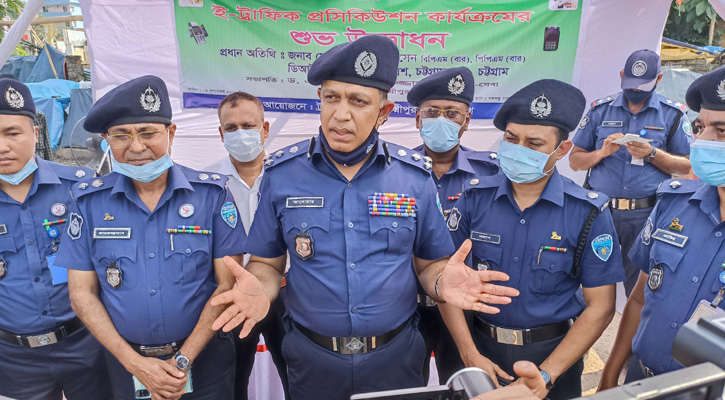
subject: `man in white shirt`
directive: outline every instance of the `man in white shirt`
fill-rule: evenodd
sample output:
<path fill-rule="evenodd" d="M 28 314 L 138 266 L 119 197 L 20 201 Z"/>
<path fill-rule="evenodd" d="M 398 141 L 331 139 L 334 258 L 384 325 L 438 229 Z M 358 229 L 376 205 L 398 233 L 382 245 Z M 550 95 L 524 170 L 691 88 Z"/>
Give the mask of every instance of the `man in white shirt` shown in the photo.
<path fill-rule="evenodd" d="M 228 186 L 237 205 L 244 228 L 249 232 L 259 201 L 259 187 L 264 170 L 264 143 L 269 134 L 269 122 L 265 121 L 263 105 L 255 96 L 242 92 L 235 92 L 224 98 L 218 106 L 220 125 L 218 129 L 228 155 L 203 170 L 226 175 L 229 179 Z M 285 309 L 284 297 L 281 290 L 281 295 L 273 304 L 267 317 L 255 327 L 253 331 L 244 339 L 238 339 L 241 326 L 235 330 L 235 339 L 237 358 L 235 389 L 235 400 L 246 400 L 249 378 L 253 365 L 260 333 L 264 335 L 266 345 L 278 370 L 287 399 L 288 393 L 287 365 L 281 353 L 281 344 L 284 334 L 282 319 Z M 245 268 L 249 259 L 249 255 L 245 255 L 244 262 Z"/>

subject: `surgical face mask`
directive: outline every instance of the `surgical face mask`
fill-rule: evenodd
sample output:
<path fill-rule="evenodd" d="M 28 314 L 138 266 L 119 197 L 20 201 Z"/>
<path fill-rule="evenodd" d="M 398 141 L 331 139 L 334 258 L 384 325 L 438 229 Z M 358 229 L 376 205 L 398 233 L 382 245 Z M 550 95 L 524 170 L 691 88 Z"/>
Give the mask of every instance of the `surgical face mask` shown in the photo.
<path fill-rule="evenodd" d="M 528 183 L 536 181 L 549 174 L 554 169 L 553 165 L 549 171 L 544 172 L 544 169 L 550 157 L 557 151 L 561 144 L 551 153 L 547 154 L 536 151 L 523 146 L 514 144 L 506 141 L 501 141 L 498 153 L 498 158 L 501 168 L 510 181 L 517 183 Z"/>
<path fill-rule="evenodd" d="M 26 164 L 21 170 L 13 174 L 5 175 L 0 174 L 0 180 L 4 181 L 12 185 L 18 185 L 39 168 L 35 160 L 34 155 Z"/>
<path fill-rule="evenodd" d="M 725 187 L 725 143 L 716 141 L 697 140 L 691 144 L 690 155 L 690 160 L 693 171 L 698 178 L 707 184 L 712 186 Z"/>
<path fill-rule="evenodd" d="M 134 180 L 146 183 L 150 182 L 156 179 L 172 166 L 174 164 L 169 155 L 169 150 L 170 140 L 167 144 L 167 153 L 158 159 L 142 165 L 134 165 L 117 161 L 111 151 L 112 165 L 112 170 Z M 167 132 L 167 140 L 168 138 L 168 130 Z"/>
<path fill-rule="evenodd" d="M 259 156 L 264 150 L 261 140 L 261 132 L 259 129 L 255 130 L 249 129 L 240 129 L 232 132 L 226 132 L 223 134 L 224 140 L 224 147 L 235 160 L 242 162 L 250 162 Z"/>
<path fill-rule="evenodd" d="M 431 150 L 437 153 L 445 152 L 452 149 L 459 143 L 459 139 L 458 135 L 462 126 L 444 117 L 440 116 L 436 118 L 422 118 L 421 136 L 426 146 Z"/>
<path fill-rule="evenodd" d="M 636 91 L 629 89 L 623 90 L 623 94 L 626 100 L 633 104 L 638 104 L 642 103 L 648 99 L 656 91 L 656 87 L 649 91 Z"/>

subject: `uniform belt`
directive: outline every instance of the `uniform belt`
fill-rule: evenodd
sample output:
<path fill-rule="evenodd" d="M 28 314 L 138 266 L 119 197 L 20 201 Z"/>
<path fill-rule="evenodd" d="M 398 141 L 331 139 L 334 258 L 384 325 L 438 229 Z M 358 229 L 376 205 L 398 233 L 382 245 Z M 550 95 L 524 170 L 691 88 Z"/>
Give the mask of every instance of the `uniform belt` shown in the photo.
<path fill-rule="evenodd" d="M 639 363 L 642 370 L 646 378 L 650 378 L 655 376 L 656 374 L 653 369 L 652 369 L 648 367 L 640 360 Z"/>
<path fill-rule="evenodd" d="M 431 297 L 426 294 L 418 293 L 417 296 L 417 303 L 420 305 L 427 307 L 434 307 L 437 305 L 437 301 L 435 300 Z"/>
<path fill-rule="evenodd" d="M 404 328 L 410 320 L 409 319 L 396 328 L 382 335 L 371 337 L 331 337 L 319 334 L 310 330 L 294 321 L 294 325 L 308 338 L 320 346 L 327 349 L 344 355 L 353 354 L 365 354 L 393 340 Z"/>
<path fill-rule="evenodd" d="M 482 334 L 495 340 L 499 343 L 522 346 L 526 344 L 552 339 L 566 334 L 573 323 L 572 319 L 558 323 L 527 329 L 510 329 L 498 327 L 488 323 L 477 317 L 474 320 L 474 325 Z"/>
<path fill-rule="evenodd" d="M 141 345 L 129 342 L 129 344 L 135 351 L 144 356 L 151 357 L 157 357 L 176 354 L 175 353 L 183 346 L 184 340 L 174 342 L 163 345 L 153 345 L 151 346 Z"/>
<path fill-rule="evenodd" d="M 54 344 L 74 333 L 85 326 L 77 316 L 69 321 L 58 326 L 52 330 L 43 334 L 29 335 L 17 335 L 0 329 L 0 338 L 1 338 L 11 343 L 33 348 L 37 347 L 41 347 Z"/>
<path fill-rule="evenodd" d="M 654 207 L 657 199 L 656 195 L 652 195 L 647 197 L 636 199 L 610 198 L 610 207 L 615 210 L 633 210 L 646 208 L 650 208 Z"/>

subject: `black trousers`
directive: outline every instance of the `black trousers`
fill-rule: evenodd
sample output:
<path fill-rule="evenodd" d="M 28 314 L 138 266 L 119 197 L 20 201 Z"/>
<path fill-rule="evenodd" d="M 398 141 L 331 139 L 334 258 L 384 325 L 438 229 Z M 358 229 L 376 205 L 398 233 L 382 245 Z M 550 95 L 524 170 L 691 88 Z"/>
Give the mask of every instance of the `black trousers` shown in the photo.
<path fill-rule="evenodd" d="M 451 375 L 464 367 L 454 340 L 445 324 L 437 306 L 433 307 L 426 307 L 419 304 L 418 311 L 420 316 L 419 329 L 424 339 L 426 347 L 426 355 L 423 366 L 422 373 L 425 385 L 427 385 L 429 377 L 431 352 L 435 353 L 435 361 L 439 379 L 439 384 L 444 385 Z"/>

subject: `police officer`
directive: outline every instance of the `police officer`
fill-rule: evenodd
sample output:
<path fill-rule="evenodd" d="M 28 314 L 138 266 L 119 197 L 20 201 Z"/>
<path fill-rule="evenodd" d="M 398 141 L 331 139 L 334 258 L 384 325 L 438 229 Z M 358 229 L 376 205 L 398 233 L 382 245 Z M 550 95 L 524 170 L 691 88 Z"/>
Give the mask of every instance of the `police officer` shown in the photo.
<path fill-rule="evenodd" d="M 144 76 L 124 83 L 106 94 L 92 106 L 83 127 L 90 132 L 102 133 L 112 150 L 113 172 L 103 177 L 87 179 L 72 187 L 76 204 L 70 207 L 66 233 L 55 263 L 69 269 L 70 296 L 74 309 L 107 351 L 106 357 L 116 399 L 133 399 L 150 393 L 154 398 L 175 399 L 192 390 L 184 399 L 232 399 L 235 358 L 232 337 L 208 329 L 222 310 L 207 303 L 212 294 L 228 289 L 234 280 L 222 263 L 222 256 L 233 255 L 241 262 L 240 249 L 246 236 L 231 194 L 225 189 L 226 177 L 212 173 L 199 172 L 176 164 L 170 159 L 170 150 L 176 130 L 165 83 L 156 76 Z"/>
<path fill-rule="evenodd" d="M 513 363 L 518 360 L 530 360 L 538 365 L 548 386 L 536 394 L 541 398 L 563 399 L 580 397 L 583 356 L 606 328 L 614 315 L 615 283 L 623 279 L 620 252 L 605 195 L 586 190 L 558 173 L 555 167 L 556 161 L 564 157 L 572 145 L 567 139 L 569 132 L 575 128 L 585 106 L 584 96 L 577 88 L 556 80 L 541 80 L 528 85 L 507 99 L 495 116 L 493 125 L 505 132 L 498 151 L 500 166 L 505 175 L 475 178 L 467 182 L 464 192 L 449 215 L 447 223 L 456 244 L 472 239 L 472 268 L 479 270 L 503 271 L 510 276 L 510 285 L 519 289 L 521 295 L 495 315 L 475 314 L 472 333 L 466 325 L 462 313 L 446 304 L 440 305 L 441 312 L 454 337 L 466 366 L 478 366 L 504 380 L 512 381 Z M 586 305 L 579 301 L 578 292 L 581 286 Z"/>
<path fill-rule="evenodd" d="M 419 130 L 424 144 L 412 150 L 432 164 L 433 177 L 444 211 L 444 215 L 448 215 L 453 205 L 461 194 L 464 183 L 478 176 L 492 175 L 498 173 L 498 163 L 495 153 L 474 151 L 460 145 L 460 139 L 468 127 L 471 116 L 470 106 L 474 96 L 474 78 L 470 70 L 464 66 L 442 70 L 418 82 L 407 95 L 408 103 L 419 108 L 416 112 L 416 126 Z M 445 384 L 450 376 L 463 367 L 462 363 L 454 342 L 440 315 L 435 302 L 419 285 L 418 300 L 419 326 L 426 343 L 426 356 L 423 366 L 423 377 L 427 385 L 431 352 L 435 353 L 435 360 L 440 384 Z"/>
<path fill-rule="evenodd" d="M 638 50 L 630 55 L 620 76 L 622 92 L 593 102 L 590 110 L 580 123 L 578 132 L 573 140 L 574 146 L 568 160 L 573 170 L 590 170 L 587 179 L 588 186 L 611 197 L 610 205 L 613 211 L 613 219 L 622 248 L 626 278 L 624 284 L 627 297 L 633 289 L 639 270 L 626 255 L 631 247 L 656 201 L 655 192 L 660 183 L 674 174 L 688 175 L 690 165 L 687 158 L 692 131 L 691 125 L 685 112 L 687 107 L 659 95 L 654 90 L 661 79 L 659 55 L 649 50 Z M 646 143 L 630 142 L 623 146 L 612 141 L 623 138 L 625 134 L 633 134 L 650 141 Z"/>
<path fill-rule="evenodd" d="M 65 270 L 54 266 L 53 261 L 60 242 L 60 231 L 67 219 L 71 185 L 79 179 L 92 173 L 89 169 L 69 167 L 46 161 L 34 155 L 38 129 L 34 124 L 35 106 L 28 87 L 14 79 L 0 79 L 0 204 L 0 302 L 3 310 L 0 315 L 0 395 L 20 399 L 62 399 L 64 394 L 67 399 L 108 399 L 111 395 L 102 348 L 71 309 Z"/>
<path fill-rule="evenodd" d="M 379 140 L 378 129 L 395 105 L 385 97 L 395 82 L 399 57 L 397 47 L 389 38 L 373 35 L 336 46 L 316 59 L 308 74 L 308 81 L 317 86 L 321 103 L 319 136 L 270 154 L 261 187 L 261 201 L 245 248 L 253 255 L 246 270 L 238 266 L 232 269 L 237 279 L 234 289 L 213 299 L 212 304 L 233 303 L 212 326 L 228 330 L 244 320 L 243 336 L 266 311 L 279 290 L 288 250 L 291 258 L 287 289 L 289 318 L 285 318 L 286 332 L 282 350 L 288 365 L 292 399 L 347 398 L 354 393 L 422 386 L 421 373 L 425 344 L 417 329 L 416 304 L 416 274 L 429 296 L 451 302 L 454 306 L 494 312 L 488 304 L 506 303 L 517 291 L 485 282 L 507 278 L 504 273 L 473 272 L 462 263 L 467 251 L 466 245 L 449 260 L 454 249 L 437 201 L 435 187 L 429 173 L 432 165 L 408 149 Z"/>
<path fill-rule="evenodd" d="M 259 187 L 264 171 L 263 166 L 265 154 L 264 143 L 269 134 L 269 122 L 265 121 L 263 104 L 254 96 L 244 92 L 235 92 L 225 97 L 218 105 L 218 114 L 220 123 L 219 132 L 225 148 L 229 154 L 213 164 L 202 169 L 227 176 L 231 193 L 239 210 L 240 217 L 247 234 L 256 211 L 259 199 Z M 265 344 L 277 369 L 285 394 L 289 391 L 286 363 L 281 353 L 281 344 L 284 334 L 282 320 L 285 310 L 284 294 L 286 290 L 280 289 L 280 295 L 271 307 L 270 312 L 245 339 L 237 337 L 241 328 L 235 329 L 235 345 L 237 357 L 235 380 L 235 400 L 246 400 L 248 396 L 248 382 L 253 367 L 260 334 L 264 335 Z M 246 253 L 244 259 L 246 267 L 250 256 Z"/>
<path fill-rule="evenodd" d="M 725 158 L 723 152 L 725 137 L 723 133 L 725 117 L 725 68 L 721 67 L 695 80 L 686 93 L 687 105 L 700 113 L 698 118 L 703 126 L 690 149 L 692 168 L 699 180 L 682 180 L 676 179 L 665 181 L 657 192 L 658 200 L 629 254 L 633 262 L 641 269 L 638 281 L 625 307 L 616 340 L 603 372 L 600 389 L 616 386 L 620 371 L 631 354 L 637 357 L 630 365 L 626 378 L 628 382 L 682 368 L 671 356 L 672 345 L 679 328 L 695 316 L 724 312 L 722 299 L 725 291 L 725 242 L 723 235 L 723 218 L 721 205 L 725 199 Z"/>

